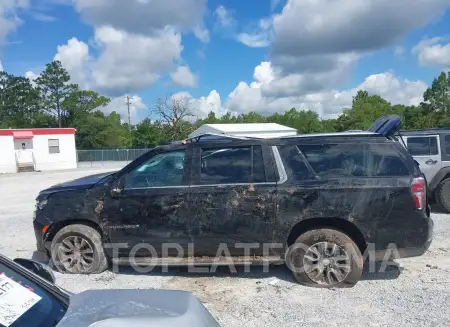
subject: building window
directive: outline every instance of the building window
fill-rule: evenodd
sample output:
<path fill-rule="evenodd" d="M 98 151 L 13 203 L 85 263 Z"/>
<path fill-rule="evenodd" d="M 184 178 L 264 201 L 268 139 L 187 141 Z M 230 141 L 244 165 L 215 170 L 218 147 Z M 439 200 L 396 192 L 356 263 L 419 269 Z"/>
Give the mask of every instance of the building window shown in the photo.
<path fill-rule="evenodd" d="M 415 156 L 430 155 L 437 155 L 439 154 L 437 141 L 437 137 L 433 136 L 434 137 L 411 137 L 407 138 L 407 146 L 409 151 L 411 155 Z"/>
<path fill-rule="evenodd" d="M 48 142 L 49 149 L 49 153 L 52 154 L 60 153 L 59 143 L 59 139 L 49 139 Z"/>

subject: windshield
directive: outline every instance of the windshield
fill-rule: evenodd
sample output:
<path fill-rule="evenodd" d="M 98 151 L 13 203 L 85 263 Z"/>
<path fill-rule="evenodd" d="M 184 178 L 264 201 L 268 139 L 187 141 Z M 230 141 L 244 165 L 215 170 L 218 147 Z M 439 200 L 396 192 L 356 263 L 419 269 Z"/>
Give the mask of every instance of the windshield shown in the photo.
<path fill-rule="evenodd" d="M 67 309 L 64 305 L 57 300 L 55 296 L 45 290 L 36 282 L 5 265 L 4 263 L 0 263 L 0 327 L 51 327 L 56 326 L 63 317 Z"/>

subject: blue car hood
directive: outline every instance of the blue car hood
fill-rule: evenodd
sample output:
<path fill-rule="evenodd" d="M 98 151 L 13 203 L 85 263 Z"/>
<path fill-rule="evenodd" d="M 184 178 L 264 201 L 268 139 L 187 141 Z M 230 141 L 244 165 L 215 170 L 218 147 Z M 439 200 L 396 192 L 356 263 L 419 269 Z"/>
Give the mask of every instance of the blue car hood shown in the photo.
<path fill-rule="evenodd" d="M 89 189 L 101 180 L 106 177 L 115 173 L 113 172 L 105 172 L 107 173 L 102 173 L 91 175 L 73 180 L 61 183 L 51 186 L 51 187 L 41 191 L 40 194 L 48 194 L 61 191 L 72 190 L 80 190 Z"/>
<path fill-rule="evenodd" d="M 211 314 L 192 293 L 183 291 L 161 290 L 152 289 L 148 290 L 129 289 L 121 290 L 92 290 L 73 295 L 70 299 L 70 304 L 65 316 L 56 327 L 157 327 L 221 327 Z"/>

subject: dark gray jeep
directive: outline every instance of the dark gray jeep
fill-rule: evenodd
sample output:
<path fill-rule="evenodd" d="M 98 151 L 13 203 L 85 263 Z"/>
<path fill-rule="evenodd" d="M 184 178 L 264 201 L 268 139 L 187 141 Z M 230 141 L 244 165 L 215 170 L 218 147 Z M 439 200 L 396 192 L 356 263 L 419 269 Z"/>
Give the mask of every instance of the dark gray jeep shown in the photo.
<path fill-rule="evenodd" d="M 427 181 L 430 200 L 434 201 L 440 204 L 446 211 L 450 212 L 450 128 L 445 128 L 441 129 L 431 129 L 407 131 L 401 132 L 402 137 L 410 153 L 420 166 L 420 170 L 424 173 Z"/>

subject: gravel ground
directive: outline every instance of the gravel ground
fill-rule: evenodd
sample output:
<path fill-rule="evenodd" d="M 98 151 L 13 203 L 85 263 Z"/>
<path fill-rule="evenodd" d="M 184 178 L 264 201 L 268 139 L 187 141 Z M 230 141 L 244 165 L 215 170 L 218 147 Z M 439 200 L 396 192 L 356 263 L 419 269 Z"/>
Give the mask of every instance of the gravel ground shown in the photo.
<path fill-rule="evenodd" d="M 354 288 L 330 290 L 307 288 L 293 282 L 290 272 L 283 266 L 272 267 L 269 273 L 264 274 L 260 268 L 252 269 L 252 273 L 244 273 L 242 268 L 234 275 L 221 268 L 216 274 L 191 275 L 182 269 L 172 269 L 168 272 L 154 271 L 149 274 L 139 275 L 125 268 L 121 269 L 120 273 L 106 272 L 102 274 L 89 276 L 56 274 L 57 284 L 73 292 L 78 292 L 89 289 L 122 288 L 159 288 L 189 290 L 199 297 L 216 318 L 222 326 L 349 326 L 353 325 L 364 326 L 450 326 L 450 237 L 450 215 L 435 212 L 431 215 L 435 223 L 435 238 L 428 252 L 421 257 L 399 260 L 382 273 L 365 273 L 362 280 Z M 38 191 L 53 184 L 94 173 L 105 171 L 105 169 L 82 169 L 70 171 L 46 173 L 28 173 L 0 176 L 0 252 L 10 258 L 19 257 L 31 258 L 36 246 L 32 225 L 32 213 Z"/>

